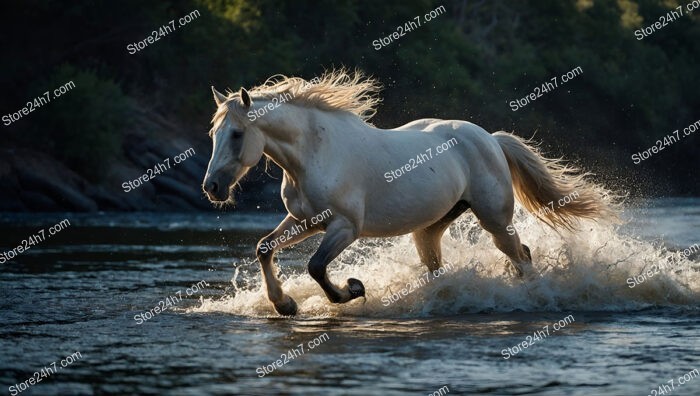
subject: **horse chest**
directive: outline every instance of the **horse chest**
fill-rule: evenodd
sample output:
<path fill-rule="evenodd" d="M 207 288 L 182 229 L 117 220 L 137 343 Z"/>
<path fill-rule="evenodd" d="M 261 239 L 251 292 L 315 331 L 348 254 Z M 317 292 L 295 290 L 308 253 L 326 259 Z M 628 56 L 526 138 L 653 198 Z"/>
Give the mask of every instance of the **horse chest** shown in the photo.
<path fill-rule="evenodd" d="M 293 185 L 285 176 L 282 183 L 281 194 L 284 204 L 288 212 L 294 217 L 298 219 L 304 219 L 312 216 L 315 214 L 311 204 L 301 189 Z"/>

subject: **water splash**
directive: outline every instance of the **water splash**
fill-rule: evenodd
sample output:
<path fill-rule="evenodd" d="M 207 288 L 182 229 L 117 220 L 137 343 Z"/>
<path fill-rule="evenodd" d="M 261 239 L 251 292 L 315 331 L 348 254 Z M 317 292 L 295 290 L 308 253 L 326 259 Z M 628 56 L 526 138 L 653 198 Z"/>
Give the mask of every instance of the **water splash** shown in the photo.
<path fill-rule="evenodd" d="M 438 277 L 425 275 L 427 268 L 421 265 L 410 236 L 357 241 L 329 266 L 329 278 L 338 285 L 344 285 L 347 278 L 352 277 L 362 280 L 366 288 L 367 298 L 340 305 L 330 303 L 314 280 L 305 272 L 305 259 L 289 259 L 289 251 L 282 253 L 281 270 L 284 290 L 296 300 L 302 317 L 352 316 L 375 317 L 419 317 L 479 312 L 538 311 L 628 311 L 657 306 L 697 307 L 700 302 L 700 263 L 698 259 L 670 251 L 660 243 L 647 241 L 623 234 L 616 225 L 583 221 L 578 232 L 556 232 L 517 207 L 514 224 L 523 242 L 531 248 L 534 264 L 541 277 L 525 283 L 512 275 L 506 257 L 494 247 L 490 235 L 481 228 L 472 214 L 464 215 L 452 225 L 442 240 L 443 260 L 451 270 Z M 245 259 L 237 268 L 233 282 L 236 287 L 233 295 L 221 298 L 203 299 L 200 306 L 190 309 L 194 312 L 221 312 L 254 317 L 277 316 L 265 293 L 257 263 Z M 643 273 L 655 265 L 674 261 L 673 269 L 663 270 L 630 289 L 628 279 Z M 401 297 L 395 303 L 389 296 L 395 293 Z M 402 288 L 410 292 L 401 296 Z"/>

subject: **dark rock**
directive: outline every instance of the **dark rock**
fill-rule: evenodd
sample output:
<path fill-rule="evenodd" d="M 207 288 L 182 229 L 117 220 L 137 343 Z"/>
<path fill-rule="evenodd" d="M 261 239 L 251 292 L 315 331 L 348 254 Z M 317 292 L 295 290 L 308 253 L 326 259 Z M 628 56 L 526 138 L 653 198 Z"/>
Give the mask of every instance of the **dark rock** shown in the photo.
<path fill-rule="evenodd" d="M 108 210 L 126 211 L 143 209 L 138 205 L 136 205 L 128 199 L 119 199 L 109 192 L 102 186 L 98 186 L 96 187 L 88 187 L 87 194 L 94 200 L 95 200 L 101 210 Z"/>
<path fill-rule="evenodd" d="M 178 164 L 175 164 L 173 167 L 178 173 L 180 179 L 188 182 L 190 181 L 194 184 L 201 185 L 202 182 L 206 173 L 206 166 L 203 167 L 196 162 L 191 160 L 195 157 L 191 157 L 186 160 Z"/>
<path fill-rule="evenodd" d="M 159 205 L 159 209 L 165 211 L 169 211 L 173 210 L 178 211 L 186 211 L 188 212 L 194 210 L 193 206 L 186 201 L 176 196 L 166 194 L 158 195 L 158 200 L 161 205 Z"/>
<path fill-rule="evenodd" d="M 23 203 L 19 195 L 21 188 L 13 171 L 12 167 L 9 163 L 5 162 L 6 158 L 0 152 L 0 180 L 0 184 L 3 188 L 0 188 L 0 211 L 5 211 L 18 212 L 27 211 L 28 209 Z"/>
<path fill-rule="evenodd" d="M 20 194 L 20 198 L 30 210 L 35 211 L 48 212 L 65 211 L 66 208 L 58 204 L 52 199 L 40 193 L 31 191 L 21 191 Z"/>
<path fill-rule="evenodd" d="M 7 190 L 0 190 L 0 212 L 24 212 L 29 210 L 22 201 L 21 197 L 17 194 L 7 194 Z"/>
<path fill-rule="evenodd" d="M 59 204 L 72 210 L 84 212 L 93 212 L 98 210 L 97 204 L 91 199 L 68 185 L 61 185 L 45 177 L 22 170 L 18 173 L 18 177 L 22 186 L 25 190 L 41 192 L 45 194 Z"/>
<path fill-rule="evenodd" d="M 200 193 L 199 186 L 195 187 L 187 185 L 167 176 L 159 176 L 152 180 L 159 190 L 162 190 L 167 193 L 171 193 L 187 201 L 190 205 L 204 209 L 209 208 L 208 202 L 205 199 L 203 193 Z"/>

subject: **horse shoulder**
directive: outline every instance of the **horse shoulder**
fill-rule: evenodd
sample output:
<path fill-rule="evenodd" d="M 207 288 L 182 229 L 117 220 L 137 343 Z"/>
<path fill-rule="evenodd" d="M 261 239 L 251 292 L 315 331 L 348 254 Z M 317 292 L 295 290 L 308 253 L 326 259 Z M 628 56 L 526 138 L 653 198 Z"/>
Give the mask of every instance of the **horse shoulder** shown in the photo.
<path fill-rule="evenodd" d="M 304 218 L 305 214 L 303 209 L 305 205 L 304 204 L 303 192 L 297 187 L 285 170 L 283 177 L 281 188 L 281 197 L 288 212 L 294 217 L 298 219 Z"/>

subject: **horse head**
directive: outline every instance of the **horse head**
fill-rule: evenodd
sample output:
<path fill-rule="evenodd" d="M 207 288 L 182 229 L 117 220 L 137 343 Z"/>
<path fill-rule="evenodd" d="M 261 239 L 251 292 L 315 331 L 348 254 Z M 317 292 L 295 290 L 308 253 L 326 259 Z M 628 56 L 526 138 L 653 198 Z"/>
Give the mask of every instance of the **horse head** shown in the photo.
<path fill-rule="evenodd" d="M 238 94 L 232 94 L 225 96 L 212 87 L 215 102 L 217 106 L 217 110 L 212 121 L 213 126 L 210 133 L 213 143 L 212 154 L 203 183 L 203 189 L 211 202 L 233 202 L 232 190 L 236 184 L 262 157 L 265 144 L 265 139 L 262 131 L 246 118 L 245 114 L 252 105 L 252 100 L 248 92 L 243 87 Z"/>

